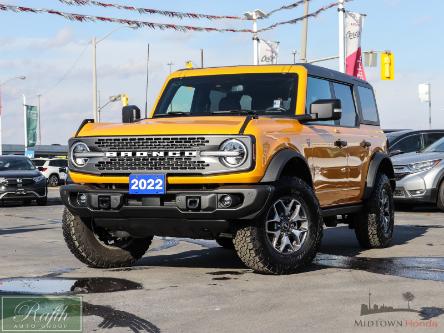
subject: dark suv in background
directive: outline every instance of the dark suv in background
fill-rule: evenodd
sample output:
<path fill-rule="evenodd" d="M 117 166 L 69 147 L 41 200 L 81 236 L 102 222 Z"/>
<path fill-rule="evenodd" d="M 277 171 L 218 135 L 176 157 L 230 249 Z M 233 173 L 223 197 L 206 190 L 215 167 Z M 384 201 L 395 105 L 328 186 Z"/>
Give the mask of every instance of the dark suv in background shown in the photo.
<path fill-rule="evenodd" d="M 21 201 L 25 204 L 30 204 L 32 200 L 36 200 L 38 205 L 46 205 L 47 201 L 47 182 L 46 178 L 34 165 L 29 158 L 22 156 L 0 156 L 0 202 L 2 205 L 4 201 Z"/>
<path fill-rule="evenodd" d="M 389 144 L 389 150 L 391 156 L 407 153 L 421 151 L 443 137 L 444 137 L 444 129 L 442 130 L 407 130 L 395 131 L 387 133 L 386 134 Z"/>

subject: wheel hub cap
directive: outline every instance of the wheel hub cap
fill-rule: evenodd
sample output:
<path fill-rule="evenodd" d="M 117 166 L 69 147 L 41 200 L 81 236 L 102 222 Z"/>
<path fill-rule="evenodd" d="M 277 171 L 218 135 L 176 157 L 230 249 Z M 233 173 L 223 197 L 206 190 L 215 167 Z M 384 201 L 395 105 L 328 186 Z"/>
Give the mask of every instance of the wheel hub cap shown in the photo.
<path fill-rule="evenodd" d="M 299 201 L 290 197 L 285 197 L 276 201 L 271 207 L 267 215 L 266 226 L 267 239 L 273 248 L 281 254 L 291 254 L 299 250 L 306 240 L 308 232 L 308 219 L 305 209 Z"/>

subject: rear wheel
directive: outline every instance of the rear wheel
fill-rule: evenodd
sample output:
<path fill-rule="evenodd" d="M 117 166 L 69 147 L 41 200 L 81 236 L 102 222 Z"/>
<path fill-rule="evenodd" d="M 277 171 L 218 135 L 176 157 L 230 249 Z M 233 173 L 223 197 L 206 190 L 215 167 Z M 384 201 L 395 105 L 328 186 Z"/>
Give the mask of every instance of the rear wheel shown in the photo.
<path fill-rule="evenodd" d="M 54 174 L 52 174 L 48 179 L 48 185 L 52 187 L 55 187 L 59 185 L 59 179 L 58 175 Z"/>
<path fill-rule="evenodd" d="M 438 199 L 437 204 L 438 208 L 442 211 L 444 211 L 444 181 L 443 181 L 440 186 L 438 195 Z"/>
<path fill-rule="evenodd" d="M 392 239 L 394 227 L 394 207 L 392 187 L 388 178 L 385 174 L 379 174 L 377 178 L 373 192 L 370 197 L 366 202 L 363 211 L 357 216 L 355 228 L 356 236 L 362 248 L 381 248 L 389 246 Z"/>
<path fill-rule="evenodd" d="M 313 191 L 305 182 L 298 178 L 285 178 L 276 185 L 276 189 L 269 206 L 265 209 L 264 213 L 255 220 L 237 230 L 234 240 L 234 245 L 239 257 L 247 266 L 260 273 L 271 274 L 289 274 L 297 271 L 311 262 L 319 248 L 322 236 L 322 219 L 318 201 Z"/>
<path fill-rule="evenodd" d="M 233 250 L 234 248 L 233 239 L 229 238 L 219 237 L 216 239 L 217 244 L 226 249 Z"/>
<path fill-rule="evenodd" d="M 66 207 L 63 214 L 63 234 L 68 247 L 73 254 L 82 262 L 91 267 L 100 268 L 107 268 L 129 266 L 142 257 L 148 249 L 151 243 L 153 237 L 144 238 L 118 237 L 114 236 L 105 230 L 94 228 L 94 224 L 89 220 L 84 220 L 73 214 Z"/>

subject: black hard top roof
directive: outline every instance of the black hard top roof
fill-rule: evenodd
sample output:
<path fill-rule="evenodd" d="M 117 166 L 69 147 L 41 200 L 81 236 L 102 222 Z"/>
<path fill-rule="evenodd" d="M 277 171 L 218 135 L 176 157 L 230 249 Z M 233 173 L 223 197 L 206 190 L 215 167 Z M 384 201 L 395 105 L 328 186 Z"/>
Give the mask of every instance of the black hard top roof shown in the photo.
<path fill-rule="evenodd" d="M 356 77 L 345 74 L 335 70 L 324 67 L 319 66 L 306 63 L 298 63 L 294 64 L 287 64 L 265 65 L 262 66 L 274 66 L 278 67 L 287 66 L 302 66 L 306 68 L 310 76 L 314 76 L 342 82 L 350 84 L 364 86 L 370 88 L 372 88 L 370 84 L 366 81 L 360 79 Z M 225 66 L 205 67 L 208 68 L 214 68 L 235 67 L 239 67 L 250 66 L 259 67 L 263 65 L 239 65 L 237 66 Z M 193 68 L 191 69 L 181 69 L 178 71 L 184 71 L 198 69 L 202 68 Z"/>

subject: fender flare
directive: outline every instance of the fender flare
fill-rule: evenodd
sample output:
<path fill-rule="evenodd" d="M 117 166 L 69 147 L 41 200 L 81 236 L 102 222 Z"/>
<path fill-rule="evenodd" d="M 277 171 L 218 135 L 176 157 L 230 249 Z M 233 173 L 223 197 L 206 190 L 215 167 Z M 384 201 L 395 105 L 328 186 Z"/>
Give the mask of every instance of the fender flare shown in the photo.
<path fill-rule="evenodd" d="M 383 152 L 376 152 L 372 157 L 369 166 L 367 174 L 366 184 L 364 194 L 364 200 L 370 197 L 373 190 L 378 172 L 384 163 L 389 168 L 387 176 L 389 177 L 393 190 L 396 185 L 393 166 L 390 156 Z"/>
<path fill-rule="evenodd" d="M 304 163 L 308 172 L 310 171 L 308 164 L 304 156 L 295 150 L 286 148 L 277 152 L 273 157 L 267 168 L 265 173 L 263 177 L 260 182 L 263 183 L 268 183 L 277 181 L 280 177 L 282 173 L 288 162 L 294 159 L 298 159 L 300 162 Z M 310 174 L 310 180 L 311 178 L 311 172 Z"/>

